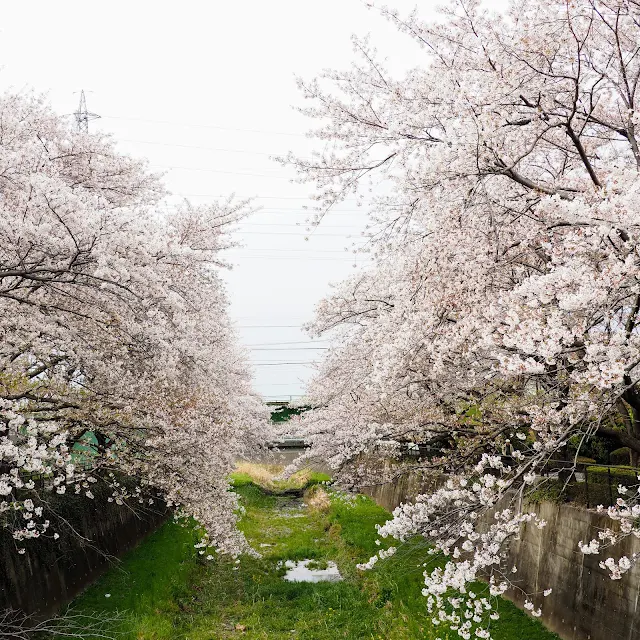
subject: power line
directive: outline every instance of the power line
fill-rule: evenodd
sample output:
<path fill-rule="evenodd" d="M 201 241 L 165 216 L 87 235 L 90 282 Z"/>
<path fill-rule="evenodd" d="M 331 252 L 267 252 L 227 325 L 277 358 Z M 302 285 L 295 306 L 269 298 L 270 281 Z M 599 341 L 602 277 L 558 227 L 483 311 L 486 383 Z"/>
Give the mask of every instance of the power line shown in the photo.
<path fill-rule="evenodd" d="M 299 385 L 300 381 L 292 381 L 294 382 L 280 383 L 272 383 L 268 382 L 262 383 L 263 385 L 268 386 L 288 386 Z"/>
<path fill-rule="evenodd" d="M 258 155 L 273 158 L 279 155 L 283 155 L 282 151 L 278 153 L 268 152 L 262 152 L 243 149 L 232 149 L 206 146 L 196 145 L 189 145 L 178 143 L 172 143 L 143 140 L 135 140 L 123 138 L 118 138 L 118 141 L 136 144 L 143 144 L 176 148 L 193 149 L 219 152 L 247 154 L 252 155 Z M 296 154 L 296 158 L 309 160 L 313 160 L 314 156 L 302 156 Z M 283 135 L 302 135 L 300 134 L 280 134 Z"/>
<path fill-rule="evenodd" d="M 262 155 L 271 157 L 274 154 L 244 150 L 209 147 L 196 145 L 190 145 L 169 143 L 157 142 L 153 141 L 135 140 L 120 138 L 117 141 L 139 144 L 146 144 L 150 145 L 192 149 L 216 151 L 234 153 L 243 153 L 255 155 Z"/>
<path fill-rule="evenodd" d="M 226 254 L 223 259 L 241 258 L 254 258 L 263 257 L 269 259 L 294 259 L 325 260 L 352 261 L 363 255 L 362 253 L 350 253 L 349 251 L 331 250 L 316 250 L 310 249 L 306 250 L 284 249 L 280 250 L 276 249 L 266 249 L 262 248 L 250 249 L 245 249 L 241 252 L 242 248 L 234 247 L 224 250 L 229 252 L 233 249 L 233 254 Z M 330 256 L 311 255 L 315 253 L 322 254 L 335 254 Z M 275 253 L 265 253 L 271 251 Z"/>
<path fill-rule="evenodd" d="M 250 364 L 253 366 L 294 366 L 303 365 L 318 364 L 318 361 L 304 361 L 302 362 L 289 362 L 263 363 L 259 363 L 251 362 Z"/>
<path fill-rule="evenodd" d="M 327 347 L 279 347 L 277 348 L 252 348 L 251 351 L 289 351 L 310 350 L 328 350 L 330 349 Z"/>
<path fill-rule="evenodd" d="M 135 140 L 123 138 L 118 138 L 118 142 L 125 142 L 137 144 L 143 144 L 179 148 L 202 150 L 232 153 L 240 153 L 244 154 L 265 156 L 270 158 L 279 155 L 278 153 L 272 153 L 247 150 L 222 148 L 197 145 L 191 145 L 153 141 L 141 140 Z M 307 159 L 311 159 L 309 156 L 299 156 L 300 158 Z"/>
<path fill-rule="evenodd" d="M 328 229 L 352 229 L 358 232 L 375 232 L 374 228 L 369 226 L 365 227 L 355 224 L 316 224 L 304 222 L 280 223 L 276 222 L 268 223 L 255 222 L 249 217 L 258 216 L 262 214 L 286 213 L 311 214 L 317 212 L 314 210 L 305 210 L 298 207 L 291 208 L 283 207 L 260 207 L 244 219 L 230 224 L 242 226 L 292 227 L 312 232 L 319 228 Z M 157 205 L 153 208 L 170 212 L 176 211 L 180 207 L 182 203 L 169 203 L 171 204 Z M 361 209 L 332 209 L 330 213 L 367 213 Z"/>
<path fill-rule="evenodd" d="M 336 254 L 343 254 L 349 253 L 349 251 L 334 249 L 335 250 L 327 249 L 314 249 L 310 248 L 306 249 L 299 249 L 281 248 L 269 247 L 263 248 L 251 247 L 244 250 L 262 252 L 273 251 L 279 254 L 282 253 L 302 253 L 306 254 L 313 253 Z M 285 235 L 298 235 L 296 234 L 282 234 Z"/>
<path fill-rule="evenodd" d="M 243 346 L 250 347 L 274 346 L 284 345 L 297 344 L 308 344 L 312 341 L 294 341 L 290 342 L 273 342 L 267 343 L 249 344 Z"/>
<path fill-rule="evenodd" d="M 236 325 L 237 328 L 301 328 L 301 325 Z"/>
<path fill-rule="evenodd" d="M 290 196 L 239 196 L 236 194 L 181 194 L 175 193 L 174 196 L 183 197 L 200 197 L 223 198 L 227 198 L 231 195 L 234 195 L 240 199 L 265 199 L 288 200 L 310 200 L 313 202 L 308 196 L 300 196 L 296 197 Z M 350 199 L 340 200 L 343 202 L 357 202 L 357 200 L 352 198 Z"/>
<path fill-rule="evenodd" d="M 301 223 L 260 223 L 248 221 L 243 221 L 236 223 L 239 226 L 277 227 L 284 227 L 298 229 L 302 232 L 307 232 L 307 229 Z M 358 230 L 359 227 L 348 225 L 322 225 L 322 229 L 349 229 Z M 320 227 L 315 225 L 310 230 L 309 228 L 308 233 L 312 233 Z"/>
<path fill-rule="evenodd" d="M 239 230 L 234 233 L 241 235 L 263 235 L 286 236 L 309 237 L 335 237 L 348 238 L 349 234 L 339 233 L 325 233 L 301 232 L 279 232 L 257 231 L 245 231 Z"/>
<path fill-rule="evenodd" d="M 273 131 L 239 128 L 232 128 L 215 125 L 208 125 L 196 123 L 180 122 L 175 122 L 163 120 L 156 120 L 118 116 L 114 116 L 104 115 L 102 119 L 133 121 L 157 124 L 165 124 L 184 127 L 185 126 L 196 128 L 204 128 L 231 131 L 236 131 L 274 135 L 279 135 L 299 137 L 306 137 L 305 134 L 286 132 Z"/>
<path fill-rule="evenodd" d="M 216 169 L 193 167 L 158 165 L 149 165 L 150 168 L 155 169 L 180 170 L 194 171 L 216 173 L 231 175 L 235 175 L 264 178 L 285 180 L 289 181 L 292 178 L 285 176 L 280 176 L 269 174 L 261 174 L 244 172 L 220 170 Z"/>
<path fill-rule="evenodd" d="M 285 393 L 280 393 L 277 395 L 266 395 L 263 393 L 259 394 L 265 398 L 282 398 L 282 396 L 292 396 L 300 398 L 304 398 L 304 394 L 300 393 L 289 393 L 283 392 Z"/>
<path fill-rule="evenodd" d="M 286 395 L 289 399 L 296 398 L 302 398 L 305 396 L 302 394 L 292 394 L 284 393 L 277 395 L 270 395 L 260 394 L 263 398 L 270 399 L 282 400 L 284 402 L 288 402 Z"/>
<path fill-rule="evenodd" d="M 236 320 L 243 321 L 266 320 L 270 320 L 272 319 L 277 321 L 283 316 L 268 316 L 267 318 L 263 318 L 260 316 L 253 315 L 249 316 L 235 316 L 234 319 Z M 304 322 L 308 320 L 310 316 L 291 316 L 290 314 L 286 314 L 286 320 L 294 321 L 300 321 Z"/>
<path fill-rule="evenodd" d="M 298 207 L 262 207 L 249 215 L 256 215 L 263 212 L 289 212 L 309 214 L 317 212 L 315 209 L 306 209 Z M 330 213 L 359 213 L 363 214 L 367 211 L 363 208 L 349 209 L 342 209 L 332 208 Z M 179 207 L 183 203 L 165 203 L 154 207 L 159 209 L 163 209 L 171 211 Z M 210 196 L 213 197 L 223 197 L 221 196 Z M 256 197 L 255 199 L 260 199 L 260 197 Z M 354 225 L 346 225 L 350 227 Z M 248 197 L 247 199 L 252 199 Z"/>
<path fill-rule="evenodd" d="M 280 383 L 272 383 L 268 382 L 262 383 L 263 385 L 268 386 L 290 386 L 299 385 L 301 381 L 292 381 L 294 382 Z"/>
<path fill-rule="evenodd" d="M 237 256 L 238 259 L 247 260 L 251 260 L 256 259 L 266 261 L 264 260 L 297 261 L 302 260 L 310 262 L 314 261 L 347 262 L 352 262 L 352 259 L 346 258 L 330 258 L 302 256 L 265 256 L 245 255 L 243 256 Z M 354 266 L 362 266 L 367 263 L 362 262 L 358 263 L 353 261 Z"/>
<path fill-rule="evenodd" d="M 284 395 L 285 396 L 297 396 L 301 397 L 305 394 L 299 393 L 288 393 L 284 392 L 284 393 L 276 395 L 265 396 L 265 397 L 270 398 L 280 398 Z M 291 386 L 289 385 L 283 385 L 286 386 Z M 270 383 L 266 383 L 267 385 Z"/>
<path fill-rule="evenodd" d="M 254 364 L 277 365 L 288 365 L 307 364 L 319 362 L 315 360 L 311 361 L 308 360 L 304 361 L 300 360 L 300 361 L 281 360 L 275 359 L 257 359 L 255 360 L 250 360 L 250 363 Z"/>
<path fill-rule="evenodd" d="M 257 215 L 261 213 L 274 213 L 278 212 L 287 213 L 312 214 L 319 212 L 315 209 L 302 209 L 298 207 L 289 208 L 285 207 L 262 207 L 262 206 L 250 215 Z M 352 213 L 367 215 L 366 209 L 338 209 L 332 208 L 331 213 L 345 213 L 354 214 Z M 356 226 L 352 224 L 353 225 L 339 225 L 342 226 Z M 315 227 L 320 225 L 311 225 Z M 301 222 L 296 224 L 302 224 Z"/>

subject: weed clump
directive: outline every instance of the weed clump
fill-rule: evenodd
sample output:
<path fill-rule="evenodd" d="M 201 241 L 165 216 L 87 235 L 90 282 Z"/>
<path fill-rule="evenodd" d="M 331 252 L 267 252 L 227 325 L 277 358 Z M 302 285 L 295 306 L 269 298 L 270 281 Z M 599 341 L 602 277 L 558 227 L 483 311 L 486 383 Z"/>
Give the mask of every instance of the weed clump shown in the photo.
<path fill-rule="evenodd" d="M 328 475 L 307 469 L 303 469 L 286 478 L 281 477 L 285 467 L 281 465 L 262 464 L 247 462 L 241 462 L 236 465 L 236 472 L 231 476 L 235 486 L 240 486 L 251 482 L 267 492 L 274 494 L 295 494 L 302 495 L 306 488 L 330 480 Z"/>
<path fill-rule="evenodd" d="M 311 512 L 324 513 L 328 512 L 331 507 L 331 501 L 327 492 L 319 485 L 314 485 L 305 491 L 304 497 L 305 503 Z"/>

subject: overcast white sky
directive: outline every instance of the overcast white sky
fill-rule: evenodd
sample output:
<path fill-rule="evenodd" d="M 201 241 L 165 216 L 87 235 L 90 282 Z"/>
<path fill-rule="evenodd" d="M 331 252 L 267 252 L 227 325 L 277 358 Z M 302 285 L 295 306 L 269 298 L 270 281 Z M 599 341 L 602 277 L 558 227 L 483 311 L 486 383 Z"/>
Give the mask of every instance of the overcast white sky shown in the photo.
<path fill-rule="evenodd" d="M 314 145 L 304 135 L 311 123 L 291 107 L 303 104 L 293 79 L 296 74 L 310 79 L 326 67 L 343 69 L 353 57 L 349 36 L 369 34 L 394 70 L 421 64 L 420 49 L 359 0 L 226 0 L 164 2 L 111 0 L 103 3 L 63 0 L 4 2 L 0 31 L 1 89 L 30 89 L 47 93 L 56 111 L 70 114 L 76 109 L 79 89 L 87 91 L 88 109 L 101 115 L 90 127 L 112 133 L 123 151 L 148 158 L 152 167 L 168 171 L 165 180 L 171 192 L 201 203 L 230 194 L 254 198 L 263 209 L 242 225 L 237 237 L 245 246 L 230 253 L 235 269 L 226 275 L 232 311 L 243 344 L 250 345 L 257 391 L 271 398 L 301 394 L 312 369 L 308 363 L 322 357 L 322 343 L 310 342 L 299 326 L 312 317 L 316 302 L 329 291 L 329 285 L 353 273 L 354 257 L 345 251 L 362 229 L 366 213 L 347 202 L 329 216 L 309 241 L 305 241 L 304 208 L 311 188 L 291 183 L 292 174 L 269 158 L 292 150 L 304 156 Z M 393 5 L 408 12 L 416 4 L 415 0 L 394 0 Z M 421 13 L 429 14 L 437 3 L 422 0 Z"/>

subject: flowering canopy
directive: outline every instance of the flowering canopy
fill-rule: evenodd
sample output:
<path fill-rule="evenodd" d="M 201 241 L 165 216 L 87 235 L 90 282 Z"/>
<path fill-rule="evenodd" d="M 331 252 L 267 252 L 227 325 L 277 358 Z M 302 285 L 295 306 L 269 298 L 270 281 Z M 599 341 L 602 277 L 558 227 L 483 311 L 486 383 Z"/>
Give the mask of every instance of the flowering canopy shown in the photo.
<path fill-rule="evenodd" d="M 449 473 L 447 485 L 398 509 L 380 533 L 400 538 L 420 532 L 451 557 L 445 569 L 425 573 L 425 591 L 436 620 L 448 621 L 464 637 L 486 637 L 486 604 L 468 593 L 469 582 L 481 575 L 489 579 L 492 596 L 508 588 L 503 565 L 505 545 L 532 516 L 508 504 L 508 498 L 534 484 L 538 470 L 571 438 L 605 434 L 640 453 L 640 254 L 640 199 L 637 90 L 640 77 L 640 4 L 634 0 L 513 0 L 506 15 L 491 14 L 476 0 L 456 0 L 431 24 L 384 7 L 379 10 L 424 49 L 424 62 L 399 79 L 392 78 L 367 41 L 353 40 L 360 60 L 348 71 L 328 73 L 300 87 L 313 106 L 304 111 L 322 123 L 315 133 L 325 147 L 310 160 L 290 157 L 302 180 L 317 183 L 317 223 L 333 204 L 353 195 L 364 202 L 367 191 L 381 185 L 371 203 L 373 268 L 349 279 L 319 305 L 312 332 L 335 330 L 336 342 L 310 388 L 308 401 L 318 408 L 301 420 L 313 455 L 328 459 L 345 481 L 362 482 L 367 470 L 363 460 L 389 455 L 401 442 L 421 443 L 433 452 L 416 466 Z M 608 533 L 607 542 L 638 530 L 631 502 L 622 501 L 612 515 L 623 520 L 620 534 Z M 444 597 L 450 586 L 467 593 L 466 604 Z M 629 564 L 612 562 L 619 573 Z"/>
<path fill-rule="evenodd" d="M 208 532 L 207 542 L 236 554 L 245 544 L 235 528 L 235 499 L 227 484 L 234 457 L 256 439 L 263 412 L 250 389 L 250 377 L 227 315 L 227 299 L 216 268 L 220 264 L 219 251 L 227 245 L 224 231 L 247 211 L 247 203 L 191 207 L 187 202 L 170 213 L 158 213 L 156 205 L 165 193 L 158 176 L 149 173 L 143 163 L 116 152 L 108 137 L 76 133 L 40 99 L 9 94 L 0 97 L 0 451 L 0 519 L 17 541 L 51 534 L 62 525 L 46 496 L 50 492 L 76 492 L 91 498 L 94 483 L 105 483 L 112 493 L 110 501 L 148 502 L 158 495 L 186 515 L 195 516 Z M 122 481 L 122 475 L 139 479 L 137 488 Z"/>

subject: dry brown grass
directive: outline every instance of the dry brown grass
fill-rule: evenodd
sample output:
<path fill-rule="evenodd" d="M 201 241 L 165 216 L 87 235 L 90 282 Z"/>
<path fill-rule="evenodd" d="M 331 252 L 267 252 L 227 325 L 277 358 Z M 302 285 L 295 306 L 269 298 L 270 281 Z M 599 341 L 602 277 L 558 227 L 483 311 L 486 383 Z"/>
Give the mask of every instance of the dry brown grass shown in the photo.
<path fill-rule="evenodd" d="M 304 495 L 305 503 L 309 509 L 309 510 L 322 513 L 327 512 L 331 506 L 331 502 L 329 496 L 325 490 L 318 485 L 314 485 L 307 490 Z"/>
<path fill-rule="evenodd" d="M 279 492 L 304 489 L 314 478 L 317 474 L 309 469 L 304 469 L 295 473 L 288 478 L 284 479 L 278 478 L 284 470 L 284 466 L 280 465 L 261 464 L 248 462 L 241 462 L 236 465 L 236 473 L 246 475 L 257 485 L 269 491 Z"/>

